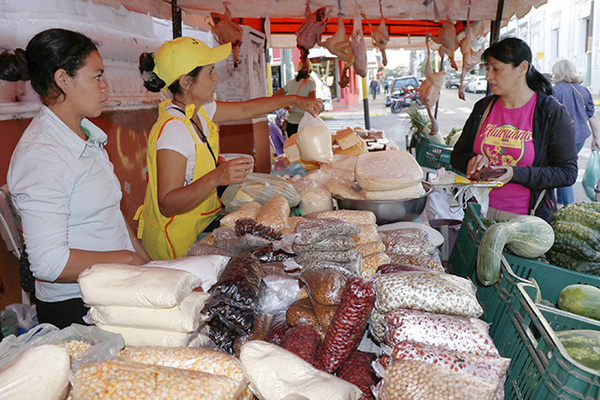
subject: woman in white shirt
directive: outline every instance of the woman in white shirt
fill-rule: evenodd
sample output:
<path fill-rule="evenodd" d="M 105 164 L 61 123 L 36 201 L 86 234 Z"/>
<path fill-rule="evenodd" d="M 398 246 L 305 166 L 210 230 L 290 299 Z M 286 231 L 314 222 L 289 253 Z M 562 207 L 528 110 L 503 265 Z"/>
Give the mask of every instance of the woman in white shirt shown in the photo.
<path fill-rule="evenodd" d="M 88 311 L 82 301 L 77 279 L 81 271 L 94 264 L 115 262 L 139 265 L 149 261 L 149 257 L 127 224 L 120 209 L 121 190 L 104 146 L 107 138 L 106 134 L 86 118 L 100 116 L 108 97 L 108 87 L 103 77 L 104 68 L 101 56 L 92 40 L 79 33 L 61 29 L 50 29 L 37 34 L 28 44 L 26 50 L 17 49 L 12 53 L 4 52 L 0 58 L 0 79 L 11 81 L 28 80 L 44 102 L 41 110 L 24 132 L 11 158 L 7 179 L 12 200 L 22 220 L 23 233 L 32 273 L 36 279 L 35 292 L 39 322 L 49 322 L 60 328 L 76 323 L 84 323 L 82 318 Z"/>

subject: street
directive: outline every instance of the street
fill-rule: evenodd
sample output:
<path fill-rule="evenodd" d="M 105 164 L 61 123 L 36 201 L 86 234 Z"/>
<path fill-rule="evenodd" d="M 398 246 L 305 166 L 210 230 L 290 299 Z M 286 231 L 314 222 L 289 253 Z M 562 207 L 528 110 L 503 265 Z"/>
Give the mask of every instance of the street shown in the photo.
<path fill-rule="evenodd" d="M 465 101 L 458 99 L 458 89 L 454 88 L 450 89 L 442 88 L 437 115 L 437 120 L 441 131 L 444 136 L 453 128 L 462 128 L 472 109 L 474 103 L 483 97 L 484 93 L 465 93 Z M 371 128 L 384 131 L 389 139 L 394 140 L 400 149 L 406 149 L 406 138 L 411 136 L 410 126 L 406 112 L 402 112 L 398 114 L 392 114 L 389 109 L 384 105 L 385 95 L 379 94 L 374 101 L 369 96 L 369 104 L 370 124 Z M 362 101 L 349 112 L 323 112 L 322 117 L 333 132 L 348 126 L 365 126 Z M 579 172 L 577 182 L 574 187 L 575 202 L 589 201 L 581 185 L 582 178 L 591 152 L 590 145 L 592 138 L 588 138 L 584 147 L 579 154 Z M 422 110 L 425 116 L 426 111 Z"/>

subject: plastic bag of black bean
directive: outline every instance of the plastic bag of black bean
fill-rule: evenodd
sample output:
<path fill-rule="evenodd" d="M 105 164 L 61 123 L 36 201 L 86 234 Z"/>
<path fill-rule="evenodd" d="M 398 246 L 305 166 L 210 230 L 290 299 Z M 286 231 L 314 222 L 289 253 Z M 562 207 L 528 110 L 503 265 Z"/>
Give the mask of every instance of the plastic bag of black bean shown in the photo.
<path fill-rule="evenodd" d="M 323 345 L 318 349 L 315 363 L 316 367 L 329 373 L 335 372 L 350 356 L 357 347 L 367 326 L 368 320 L 375 303 L 376 295 L 371 281 L 356 277 L 351 277 L 347 282 L 339 305 L 324 339 Z"/>
<path fill-rule="evenodd" d="M 257 258 L 250 253 L 246 252 L 238 256 L 233 257 L 228 263 L 222 272 L 217 282 L 207 291 L 213 296 L 224 302 L 239 308 L 256 309 L 258 305 L 257 299 L 263 276 L 261 265 Z"/>

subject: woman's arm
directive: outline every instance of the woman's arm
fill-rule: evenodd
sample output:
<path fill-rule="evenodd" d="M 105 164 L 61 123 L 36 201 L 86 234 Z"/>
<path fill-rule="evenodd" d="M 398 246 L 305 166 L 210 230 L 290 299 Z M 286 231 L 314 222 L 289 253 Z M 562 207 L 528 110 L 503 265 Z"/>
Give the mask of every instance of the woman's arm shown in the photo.
<path fill-rule="evenodd" d="M 157 150 L 157 170 L 158 202 L 161 213 L 166 217 L 170 217 L 190 211 L 203 201 L 206 197 L 210 195 L 217 186 L 221 186 L 244 182 L 249 172 L 252 168 L 252 160 L 246 157 L 235 159 L 225 162 L 221 162 L 218 167 L 214 169 L 187 186 L 184 187 L 187 158 L 176 151 L 167 149 Z"/>
<path fill-rule="evenodd" d="M 133 231 L 130 225 L 127 221 L 125 221 L 129 236 L 136 253 L 138 255 L 147 262 L 151 262 L 151 259 L 144 248 L 141 242 L 137 237 L 137 236 Z"/>
<path fill-rule="evenodd" d="M 217 123 L 231 121 L 235 121 L 247 119 L 263 115 L 275 110 L 292 105 L 294 105 L 316 117 L 322 111 L 323 103 L 320 99 L 305 97 L 294 95 L 288 95 L 282 96 L 279 95 L 275 96 L 258 98 L 242 102 L 217 102 L 217 108 L 212 120 Z"/>
<path fill-rule="evenodd" d="M 590 128 L 592 135 L 591 149 L 594 150 L 600 150 L 600 121 L 597 115 L 595 113 L 589 120 Z"/>

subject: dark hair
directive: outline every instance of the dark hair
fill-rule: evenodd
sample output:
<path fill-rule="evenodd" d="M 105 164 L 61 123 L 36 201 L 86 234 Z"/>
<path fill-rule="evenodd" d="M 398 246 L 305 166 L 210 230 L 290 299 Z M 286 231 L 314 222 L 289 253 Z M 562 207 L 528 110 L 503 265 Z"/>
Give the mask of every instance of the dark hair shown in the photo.
<path fill-rule="evenodd" d="M 139 58 L 139 70 L 142 75 L 146 89 L 152 92 L 159 92 L 167 84 L 153 71 L 155 66 L 154 57 L 153 53 L 142 53 Z M 177 94 L 181 92 L 181 87 L 178 80 L 175 80 L 168 88 L 172 94 Z M 197 67 L 187 74 L 195 79 L 203 68 L 201 66 Z"/>
<path fill-rule="evenodd" d="M 310 71 L 306 71 L 300 70 L 299 72 L 298 70 L 295 80 L 298 82 L 303 79 L 307 79 L 310 75 Z"/>
<path fill-rule="evenodd" d="M 527 61 L 529 68 L 526 77 L 527 85 L 533 90 L 543 92 L 549 95 L 552 95 L 552 86 L 549 80 L 532 66 L 532 52 L 526 42 L 518 38 L 512 37 L 508 37 L 494 43 L 483 52 L 482 59 L 486 64 L 490 56 L 506 64 L 511 64 L 515 67 L 519 66 L 523 61 Z"/>
<path fill-rule="evenodd" d="M 49 29 L 35 35 L 29 42 L 25 50 L 17 49 L 13 53 L 3 52 L 0 56 L 0 79 L 10 81 L 31 80 L 31 85 L 44 101 L 52 101 L 65 93 L 56 84 L 54 77 L 55 72 L 60 69 L 64 69 L 69 76 L 74 77 L 85 62 L 87 56 L 98 49 L 93 41 L 86 36 L 80 33 L 62 29 Z"/>

